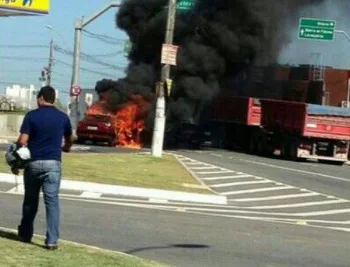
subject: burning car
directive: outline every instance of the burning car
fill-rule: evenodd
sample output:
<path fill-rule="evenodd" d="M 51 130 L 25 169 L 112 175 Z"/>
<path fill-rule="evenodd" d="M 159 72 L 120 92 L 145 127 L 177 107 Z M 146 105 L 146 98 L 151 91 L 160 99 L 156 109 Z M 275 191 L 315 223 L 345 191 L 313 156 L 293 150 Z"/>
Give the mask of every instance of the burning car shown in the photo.
<path fill-rule="evenodd" d="M 110 103 L 111 99 L 109 93 L 100 94 L 100 99 L 86 110 L 85 117 L 78 125 L 77 129 L 78 143 L 84 143 L 85 141 L 102 142 L 106 142 L 111 146 L 118 146 L 139 149 L 144 146 L 145 142 L 147 139 L 147 132 L 145 129 L 145 122 L 149 109 L 149 103 L 140 95 L 129 95 L 127 102 L 119 104 L 118 108 L 110 109 Z"/>
<path fill-rule="evenodd" d="M 105 142 L 109 144 L 109 146 L 116 146 L 116 138 L 114 122 L 113 117 L 109 116 L 97 115 L 87 115 L 83 120 L 78 123 L 77 131 L 78 143 L 84 143 L 87 141 L 91 141 L 95 143 L 100 142 Z"/>

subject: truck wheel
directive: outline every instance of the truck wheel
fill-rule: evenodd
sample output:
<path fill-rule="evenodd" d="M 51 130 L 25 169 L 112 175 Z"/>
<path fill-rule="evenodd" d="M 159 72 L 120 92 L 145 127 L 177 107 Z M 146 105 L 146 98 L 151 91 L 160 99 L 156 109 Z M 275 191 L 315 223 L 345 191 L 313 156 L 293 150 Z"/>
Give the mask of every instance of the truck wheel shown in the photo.
<path fill-rule="evenodd" d="M 291 158 L 291 151 L 290 146 L 291 146 L 288 142 L 284 141 L 285 142 L 282 142 L 280 146 L 281 148 L 281 158 L 287 159 Z"/>
<path fill-rule="evenodd" d="M 295 141 L 291 143 L 290 148 L 290 156 L 291 160 L 300 162 L 304 162 L 308 159 L 303 158 L 299 158 L 298 155 L 299 141 Z"/>
<path fill-rule="evenodd" d="M 257 153 L 257 149 L 256 145 L 255 140 L 250 140 L 248 151 L 250 154 L 255 155 Z"/>
<path fill-rule="evenodd" d="M 261 140 L 259 140 L 256 145 L 257 149 L 256 147 L 256 151 L 257 155 L 261 155 L 260 156 L 264 154 L 264 148 Z"/>
<path fill-rule="evenodd" d="M 298 156 L 297 146 L 296 142 L 292 142 L 290 145 L 290 150 L 289 150 L 290 152 L 289 153 L 291 160 L 296 161 L 298 158 L 297 154 Z"/>

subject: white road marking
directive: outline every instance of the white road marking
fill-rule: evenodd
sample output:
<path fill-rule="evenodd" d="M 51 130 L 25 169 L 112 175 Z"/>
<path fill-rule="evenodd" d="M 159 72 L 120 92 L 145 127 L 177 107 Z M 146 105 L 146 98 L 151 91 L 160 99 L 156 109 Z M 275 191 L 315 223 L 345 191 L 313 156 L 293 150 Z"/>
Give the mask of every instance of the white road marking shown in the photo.
<path fill-rule="evenodd" d="M 205 167 L 190 167 L 191 170 L 199 170 L 214 169 L 222 169 L 215 166 L 207 166 Z"/>
<path fill-rule="evenodd" d="M 6 193 L 11 194 L 24 194 L 24 186 L 25 185 L 22 184 L 18 185 L 18 187 L 15 187 L 7 191 Z"/>
<path fill-rule="evenodd" d="M 264 188 L 254 189 L 244 190 L 234 191 L 221 193 L 219 194 L 227 196 L 231 195 L 235 195 L 251 193 L 264 192 L 271 191 L 284 190 L 295 189 L 294 187 L 290 186 L 282 186 L 280 187 L 276 187 Z"/>
<path fill-rule="evenodd" d="M 235 173 L 234 171 L 226 170 L 223 170 L 219 171 L 215 171 L 209 172 L 211 171 L 207 172 L 195 172 L 198 174 L 216 174 L 231 173 Z"/>
<path fill-rule="evenodd" d="M 227 176 L 214 177 L 200 178 L 203 180 L 208 181 L 223 180 L 227 179 L 231 179 L 246 178 L 253 177 L 252 175 L 242 174 L 241 175 Z"/>
<path fill-rule="evenodd" d="M 219 188 L 235 186 L 243 185 L 260 184 L 269 183 L 273 183 L 273 182 L 268 180 L 264 180 L 262 181 L 256 181 L 244 182 L 240 182 L 226 183 L 220 184 L 210 185 L 210 187 L 215 188 Z"/>
<path fill-rule="evenodd" d="M 337 200 L 320 201 L 314 202 L 308 202 L 291 204 L 275 205 L 265 206 L 247 207 L 245 208 L 250 209 L 254 209 L 258 210 L 265 209 L 276 209 L 287 208 L 304 207 L 315 206 L 326 205 L 344 203 L 349 203 L 350 201 L 346 200 L 337 199 Z"/>
<path fill-rule="evenodd" d="M 190 213 L 201 215 L 212 216 L 216 216 L 228 218 L 246 219 L 248 220 L 261 221 L 273 223 L 279 223 L 293 225 L 297 224 L 298 221 L 294 219 L 290 220 L 280 220 L 277 218 L 258 217 L 248 216 L 235 215 L 219 214 L 213 214 L 205 212 L 201 212 L 187 211 Z M 321 226 L 307 224 L 306 226 L 308 227 L 321 229 L 334 230 L 346 232 L 350 232 L 350 228 L 335 227 Z M 337 223 L 336 221 L 333 223 Z"/>
<path fill-rule="evenodd" d="M 319 211 L 308 212 L 292 213 L 272 212 L 248 211 L 250 210 L 237 210 L 217 209 L 197 208 L 187 208 L 187 210 L 211 212 L 229 213 L 250 214 L 268 215 L 277 216 L 302 217 L 311 216 L 315 216 L 330 215 L 339 214 L 350 213 L 350 209 L 327 210 Z M 278 218 L 281 219 L 283 218 Z"/>
<path fill-rule="evenodd" d="M 230 199 L 227 201 L 234 202 L 246 202 L 263 201 L 276 200 L 294 198 L 298 198 L 314 196 L 320 195 L 319 193 L 313 192 L 309 192 L 311 193 L 295 194 L 285 195 L 271 196 L 267 197 L 251 198 L 234 199 Z"/>
<path fill-rule="evenodd" d="M 101 197 L 102 195 L 101 193 L 87 192 L 83 192 L 80 196 L 80 197 L 85 198 L 97 199 Z"/>
<path fill-rule="evenodd" d="M 290 168 L 277 165 L 269 164 L 256 161 L 246 160 L 240 159 L 238 160 L 242 161 L 255 164 L 258 165 L 285 170 L 295 172 L 311 175 L 323 177 L 341 181 L 350 182 L 350 179 L 323 174 L 320 173 L 307 171 Z"/>
<path fill-rule="evenodd" d="M 210 153 L 214 156 L 219 157 L 223 157 L 223 155 L 212 153 Z"/>

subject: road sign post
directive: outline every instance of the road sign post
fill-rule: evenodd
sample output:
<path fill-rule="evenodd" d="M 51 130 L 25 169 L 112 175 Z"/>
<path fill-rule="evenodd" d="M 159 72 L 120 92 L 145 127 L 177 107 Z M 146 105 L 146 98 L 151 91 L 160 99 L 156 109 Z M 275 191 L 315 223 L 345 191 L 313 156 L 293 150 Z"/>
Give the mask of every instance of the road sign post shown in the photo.
<path fill-rule="evenodd" d="M 327 41 L 333 41 L 335 32 L 336 22 L 331 20 L 314 19 L 306 18 L 302 18 L 300 19 L 298 35 L 299 34 L 300 39 L 316 40 Z"/>

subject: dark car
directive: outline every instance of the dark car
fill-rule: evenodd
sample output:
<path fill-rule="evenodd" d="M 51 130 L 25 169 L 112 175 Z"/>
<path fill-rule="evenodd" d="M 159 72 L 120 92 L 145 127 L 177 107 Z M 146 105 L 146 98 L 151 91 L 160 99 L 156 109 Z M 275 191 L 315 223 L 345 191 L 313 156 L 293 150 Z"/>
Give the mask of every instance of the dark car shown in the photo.
<path fill-rule="evenodd" d="M 91 141 L 94 143 L 103 142 L 108 143 L 109 146 L 116 146 L 116 137 L 114 123 L 113 118 L 109 116 L 93 115 L 95 116 L 88 116 L 78 123 L 77 132 L 78 143 L 84 143 L 87 141 Z"/>

